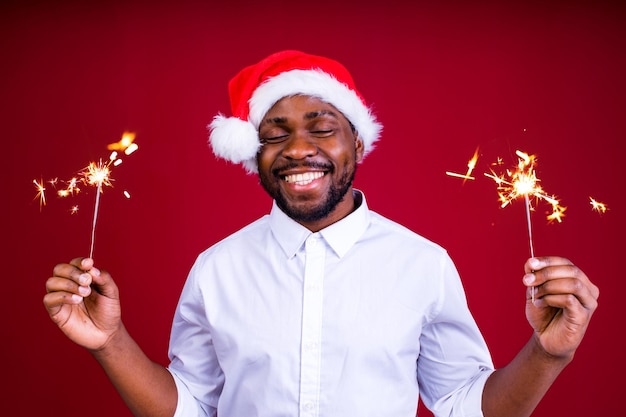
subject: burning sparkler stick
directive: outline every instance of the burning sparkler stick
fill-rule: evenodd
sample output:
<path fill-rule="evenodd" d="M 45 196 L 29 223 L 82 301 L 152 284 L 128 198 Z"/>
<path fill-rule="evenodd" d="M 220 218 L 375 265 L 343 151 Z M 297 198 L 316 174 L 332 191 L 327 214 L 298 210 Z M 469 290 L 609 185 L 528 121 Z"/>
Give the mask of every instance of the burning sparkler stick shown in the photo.
<path fill-rule="evenodd" d="M 95 232 L 100 202 L 100 195 L 103 191 L 103 187 L 108 186 L 112 186 L 111 168 L 122 164 L 122 159 L 118 158 L 118 151 L 123 151 L 125 155 L 129 155 L 138 149 L 138 145 L 134 143 L 135 134 L 130 132 L 125 132 L 120 141 L 108 145 L 107 148 L 112 151 L 107 162 L 103 162 L 101 159 L 97 162 L 91 162 L 79 172 L 77 176 L 65 181 L 66 187 L 57 191 L 58 197 L 64 197 L 73 196 L 81 191 L 80 184 L 96 187 L 96 193 L 91 232 L 91 241 L 89 257 L 93 258 L 94 247 L 95 243 Z M 40 208 L 46 205 L 45 193 L 45 189 L 43 180 L 32 180 L 37 190 L 37 194 L 35 198 L 39 198 L 40 204 Z M 78 205 L 73 205 L 69 212 L 75 215 L 78 211 Z M 54 180 L 49 181 L 52 186 L 56 188 L 58 180 L 56 177 Z M 127 191 L 123 191 L 126 198 L 131 198 Z"/>
<path fill-rule="evenodd" d="M 555 220 L 561 222 L 564 215 L 565 207 L 559 205 L 559 201 L 555 197 L 545 194 L 539 183 L 535 170 L 535 156 L 527 154 L 518 150 L 515 154 L 519 157 L 517 168 L 513 171 L 507 170 L 506 175 L 498 175 L 493 172 L 491 174 L 485 173 L 484 175 L 496 181 L 501 207 L 505 207 L 515 199 L 522 196 L 524 197 L 526 212 L 527 226 L 529 238 L 530 256 L 535 257 L 534 253 L 531 218 L 531 213 L 532 207 L 530 197 L 548 202 L 552 207 L 552 213 L 547 216 L 548 220 Z M 531 287 L 531 294 L 532 300 L 534 303 L 535 287 Z"/>
<path fill-rule="evenodd" d="M 84 182 L 89 185 L 96 187 L 96 194 L 93 218 L 92 224 L 90 253 L 88 257 L 93 258 L 93 253 L 95 241 L 95 232 L 100 196 L 103 186 L 112 186 L 110 176 L 111 172 L 109 167 L 117 158 L 117 152 L 114 151 L 110 156 L 108 162 L 103 163 L 101 159 L 98 163 L 92 162 L 82 171 L 79 174 Z"/>

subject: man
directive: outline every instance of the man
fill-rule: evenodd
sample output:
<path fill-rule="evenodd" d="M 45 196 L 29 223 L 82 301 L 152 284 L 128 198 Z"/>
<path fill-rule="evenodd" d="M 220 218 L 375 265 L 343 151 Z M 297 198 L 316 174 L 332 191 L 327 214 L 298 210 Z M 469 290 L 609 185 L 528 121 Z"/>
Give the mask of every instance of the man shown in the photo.
<path fill-rule="evenodd" d="M 436 416 L 528 416 L 562 369 L 571 361 L 597 305 L 598 290 L 580 269 L 562 257 L 528 259 L 523 280 L 527 288 L 526 313 L 534 334 L 508 366 L 495 371 L 486 345 L 468 309 L 458 273 L 444 249 L 368 209 L 365 195 L 351 186 L 357 166 L 377 142 L 381 128 L 356 88 L 348 70 L 332 59 L 284 50 L 242 70 L 229 84 L 233 117 L 216 116 L 211 125 L 211 145 L 217 156 L 243 165 L 249 173 L 257 173 L 264 188 L 275 201 L 270 213 L 206 250 L 195 262 L 181 295 L 172 327 L 169 366 L 165 368 L 147 358 L 125 329 L 121 320 L 118 290 L 110 275 L 95 268 L 91 259 L 78 258 L 55 267 L 53 277 L 47 280 L 44 303 L 53 321 L 75 342 L 91 351 L 136 416 L 158 416 L 415 416 L 418 393 Z"/>

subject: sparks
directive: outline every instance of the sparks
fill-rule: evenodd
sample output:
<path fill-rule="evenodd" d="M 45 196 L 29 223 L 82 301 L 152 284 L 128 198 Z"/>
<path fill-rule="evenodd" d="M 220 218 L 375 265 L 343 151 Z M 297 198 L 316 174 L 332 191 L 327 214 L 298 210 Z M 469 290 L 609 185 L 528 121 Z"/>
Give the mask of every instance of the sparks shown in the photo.
<path fill-rule="evenodd" d="M 123 151 L 127 156 L 139 147 L 134 142 L 136 134 L 128 131 L 123 133 L 122 138 L 118 142 L 112 143 L 107 145 L 107 149 L 113 151 Z"/>
<path fill-rule="evenodd" d="M 505 174 L 497 175 L 492 169 L 491 173 L 484 173 L 484 175 L 494 180 L 497 184 L 498 196 L 502 208 L 504 208 L 518 198 L 523 197 L 530 200 L 531 196 L 536 200 L 542 200 L 550 204 L 553 212 L 547 215 L 547 220 L 556 220 L 561 223 L 566 208 L 559 205 L 559 200 L 553 196 L 547 195 L 539 184 L 540 180 L 537 178 L 535 170 L 535 155 L 529 155 L 520 151 L 515 151 L 519 159 L 516 170 L 507 170 Z M 529 210 L 533 209 L 529 202 Z"/>
<path fill-rule="evenodd" d="M 78 186 L 79 179 L 76 177 L 72 177 L 70 180 L 66 181 L 66 188 L 57 191 L 57 195 L 60 197 L 65 197 L 76 194 L 80 192 L 80 188 Z"/>
<path fill-rule="evenodd" d="M 46 205 L 45 192 L 46 189 L 43 184 L 43 180 L 38 181 L 34 179 L 33 180 L 33 185 L 34 183 L 36 190 L 37 188 L 37 193 L 35 197 L 35 199 L 39 198 L 40 208 L 40 212 L 42 208 L 42 207 Z"/>
<path fill-rule="evenodd" d="M 461 174 L 449 171 L 446 171 L 446 174 L 450 176 L 461 178 L 465 180 L 473 180 L 476 178 L 472 176 L 471 175 L 476 165 L 478 158 L 478 149 L 480 148 L 476 148 L 476 150 L 474 154 L 470 160 L 469 160 L 467 165 L 468 167 L 466 174 Z"/>
<path fill-rule="evenodd" d="M 475 152 L 472 157 L 468 162 L 468 165 L 467 163 L 468 169 L 466 175 L 469 176 L 470 176 L 476 165 L 478 160 L 478 149 L 480 148 L 476 148 Z"/>
<path fill-rule="evenodd" d="M 589 197 L 591 206 L 592 206 L 592 210 L 595 211 L 599 213 L 605 213 L 608 209 L 608 207 L 603 203 L 598 201 L 591 197 Z"/>
<path fill-rule="evenodd" d="M 556 221 L 560 223 L 562 222 L 562 218 L 564 217 L 564 213 L 567 207 L 563 207 L 558 205 L 553 205 L 553 212 L 546 216 L 549 222 Z"/>
<path fill-rule="evenodd" d="M 79 174 L 82 178 L 81 179 L 84 183 L 88 185 L 97 187 L 100 192 L 103 185 L 106 186 L 111 186 L 110 169 L 110 163 L 103 163 L 101 159 L 99 162 L 90 162 L 88 166 L 82 170 Z"/>
<path fill-rule="evenodd" d="M 446 175 L 454 177 L 461 178 L 467 180 L 475 180 L 475 177 L 465 174 L 461 174 L 449 171 L 446 171 Z"/>

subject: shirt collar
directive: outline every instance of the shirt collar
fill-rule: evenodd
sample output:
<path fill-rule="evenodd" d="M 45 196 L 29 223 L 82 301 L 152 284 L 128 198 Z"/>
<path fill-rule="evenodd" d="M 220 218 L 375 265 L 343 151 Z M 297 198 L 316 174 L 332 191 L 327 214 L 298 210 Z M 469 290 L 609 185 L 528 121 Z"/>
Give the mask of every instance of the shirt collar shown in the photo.
<path fill-rule="evenodd" d="M 364 194 L 361 191 L 354 189 L 356 202 L 361 202 L 357 209 L 341 220 L 318 232 L 333 250 L 338 257 L 343 257 L 365 231 L 369 225 L 370 219 L 370 214 Z M 271 209 L 269 223 L 273 234 L 288 258 L 293 257 L 312 233 L 312 232 L 289 217 L 280 209 L 274 201 Z"/>

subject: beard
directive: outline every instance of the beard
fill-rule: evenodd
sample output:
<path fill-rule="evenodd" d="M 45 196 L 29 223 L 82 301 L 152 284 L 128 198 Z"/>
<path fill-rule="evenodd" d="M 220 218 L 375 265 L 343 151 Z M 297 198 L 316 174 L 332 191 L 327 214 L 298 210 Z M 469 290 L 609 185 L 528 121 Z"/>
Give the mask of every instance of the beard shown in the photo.
<path fill-rule="evenodd" d="M 356 172 L 356 165 L 346 164 L 342 174 L 337 181 L 333 181 L 327 195 L 316 204 L 303 204 L 302 206 L 293 204 L 289 201 L 278 186 L 271 186 L 282 180 L 275 174 L 271 179 L 264 176 L 259 177 L 261 184 L 268 194 L 275 200 L 278 207 L 291 218 L 297 222 L 301 222 L 305 223 L 318 221 L 325 218 L 334 211 L 337 206 L 344 198 L 352 186 Z M 326 175 L 332 176 L 333 173 L 332 168 Z M 306 166 L 316 167 L 320 167 L 315 164 L 310 164 Z"/>

